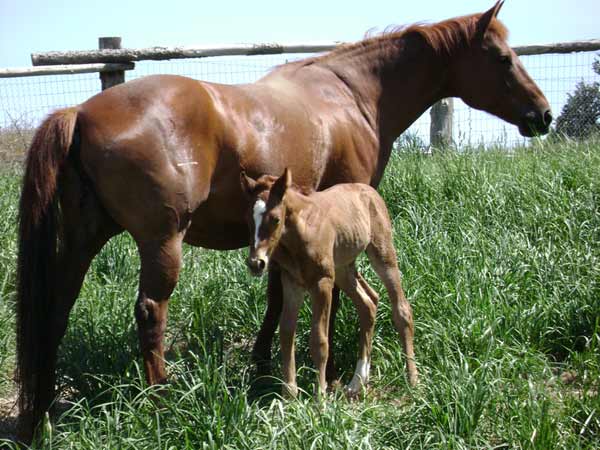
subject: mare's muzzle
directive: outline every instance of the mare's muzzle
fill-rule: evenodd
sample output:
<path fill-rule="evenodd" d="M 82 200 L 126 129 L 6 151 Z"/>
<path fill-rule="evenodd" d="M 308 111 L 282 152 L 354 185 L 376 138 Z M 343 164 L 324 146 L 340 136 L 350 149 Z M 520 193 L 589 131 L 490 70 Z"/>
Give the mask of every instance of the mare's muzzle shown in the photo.
<path fill-rule="evenodd" d="M 553 118 L 550 108 L 542 112 L 540 111 L 530 111 L 525 114 L 519 126 L 519 131 L 522 136 L 531 137 L 538 135 L 546 135 L 549 131 Z"/>

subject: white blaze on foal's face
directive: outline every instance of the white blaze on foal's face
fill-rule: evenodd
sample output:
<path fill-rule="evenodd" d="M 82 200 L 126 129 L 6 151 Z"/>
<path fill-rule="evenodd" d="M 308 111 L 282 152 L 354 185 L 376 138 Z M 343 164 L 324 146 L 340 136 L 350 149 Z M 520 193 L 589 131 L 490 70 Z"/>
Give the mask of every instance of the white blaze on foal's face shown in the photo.
<path fill-rule="evenodd" d="M 266 209 L 266 203 L 262 199 L 258 199 L 253 208 L 253 215 L 255 232 L 254 235 L 254 246 L 255 250 L 258 246 L 259 240 L 259 230 L 263 220 Z"/>

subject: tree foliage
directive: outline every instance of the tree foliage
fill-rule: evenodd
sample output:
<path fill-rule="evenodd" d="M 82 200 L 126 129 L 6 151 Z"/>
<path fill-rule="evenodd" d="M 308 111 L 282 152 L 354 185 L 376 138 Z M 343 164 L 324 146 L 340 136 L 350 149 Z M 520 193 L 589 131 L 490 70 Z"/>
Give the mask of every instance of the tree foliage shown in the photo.
<path fill-rule="evenodd" d="M 600 132 L 600 82 L 586 83 L 582 81 L 576 85 L 576 89 L 572 94 L 568 94 L 568 99 L 561 112 L 556 122 L 556 131 L 560 134 L 579 139 L 587 137 L 593 133 Z M 593 63 L 592 69 L 600 76 L 600 58 Z"/>

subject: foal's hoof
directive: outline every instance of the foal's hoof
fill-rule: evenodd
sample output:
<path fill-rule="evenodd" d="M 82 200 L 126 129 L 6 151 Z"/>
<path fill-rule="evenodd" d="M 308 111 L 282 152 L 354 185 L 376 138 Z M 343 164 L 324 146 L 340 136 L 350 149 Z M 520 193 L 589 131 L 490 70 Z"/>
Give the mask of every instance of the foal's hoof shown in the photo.
<path fill-rule="evenodd" d="M 408 382 L 411 387 L 415 387 L 418 383 L 418 374 L 416 370 L 412 371 L 408 374 Z"/>
<path fill-rule="evenodd" d="M 344 389 L 344 393 L 347 399 L 350 400 L 355 400 L 359 399 L 362 393 L 362 389 L 356 389 L 349 387 L 351 386 L 346 386 Z"/>
<path fill-rule="evenodd" d="M 293 400 L 297 398 L 298 394 L 298 389 L 297 385 L 290 384 L 284 383 L 282 387 L 282 396 L 286 399 Z"/>
<path fill-rule="evenodd" d="M 367 383 L 363 381 L 361 377 L 354 376 L 351 382 L 344 388 L 345 396 L 350 400 L 354 400 L 359 398 L 367 387 Z"/>
<path fill-rule="evenodd" d="M 408 381 L 410 386 L 413 387 L 417 386 L 418 382 L 418 376 L 414 375 L 416 376 L 411 376 Z"/>

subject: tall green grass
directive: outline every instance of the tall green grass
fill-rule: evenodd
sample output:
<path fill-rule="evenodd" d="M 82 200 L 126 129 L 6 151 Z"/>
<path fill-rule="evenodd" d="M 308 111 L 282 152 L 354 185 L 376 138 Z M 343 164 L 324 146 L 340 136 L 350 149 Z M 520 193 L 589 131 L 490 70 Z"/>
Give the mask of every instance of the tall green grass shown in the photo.
<path fill-rule="evenodd" d="M 264 312 L 266 281 L 250 277 L 243 263 L 246 251 L 218 252 L 186 248 L 180 281 L 171 301 L 167 345 L 172 384 L 165 388 L 148 387 L 143 383 L 133 317 L 139 261 L 134 244 L 126 234 L 112 240 L 94 262 L 74 310 L 60 355 L 60 384 L 64 397 L 72 402 L 37 445 L 41 448 L 130 448 L 134 449 L 207 448 L 324 448 L 347 449 L 421 448 L 460 449 L 465 448 L 590 449 L 600 447 L 600 206 L 600 143 L 562 143 L 507 152 L 443 152 L 430 157 L 406 151 L 393 154 L 380 189 L 393 219 L 396 246 L 407 295 L 414 308 L 417 362 L 421 375 L 419 387 L 411 390 L 405 381 L 400 342 L 391 323 L 387 297 L 364 257 L 358 263 L 369 282 L 382 294 L 373 351 L 373 377 L 369 391 L 360 401 L 348 402 L 338 391 L 323 403 L 312 399 L 314 377 L 307 349 L 310 310 L 306 306 L 301 312 L 297 346 L 300 387 L 306 392 L 298 401 L 284 402 L 277 398 L 277 383 L 254 383 L 249 353 Z M 13 363 L 12 309 L 8 302 L 14 291 L 15 227 L 18 179 L 13 173 L 0 177 L 2 226 L 0 253 L 0 365 L 6 390 Z M 337 324 L 335 350 L 345 383 L 349 381 L 356 360 L 358 322 L 350 301 L 343 301 Z"/>

